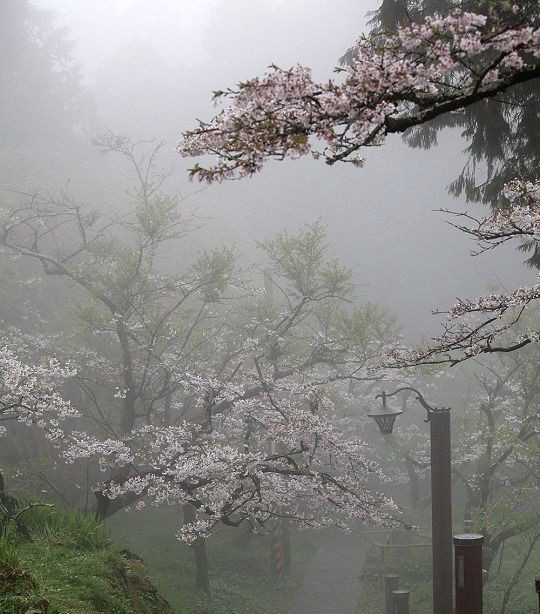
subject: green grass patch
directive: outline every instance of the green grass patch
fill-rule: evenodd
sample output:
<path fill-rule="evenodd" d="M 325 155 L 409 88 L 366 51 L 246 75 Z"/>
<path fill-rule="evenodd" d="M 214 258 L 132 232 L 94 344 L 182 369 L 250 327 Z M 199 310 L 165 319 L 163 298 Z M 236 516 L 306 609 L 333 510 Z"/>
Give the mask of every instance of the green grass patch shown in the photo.
<path fill-rule="evenodd" d="M 169 611 L 165 603 L 159 599 L 154 588 L 146 578 L 140 563 L 130 561 L 113 545 L 108 529 L 93 517 L 73 510 L 64 515 L 56 509 L 44 508 L 35 508 L 25 513 L 25 519 L 33 539 L 28 541 L 15 534 L 11 526 L 0 542 L 0 614 L 165 614 Z"/>
<path fill-rule="evenodd" d="M 110 519 L 109 525 L 115 538 L 123 541 L 143 557 L 146 569 L 152 581 L 178 614 L 284 614 L 300 584 L 303 570 L 316 549 L 307 532 L 291 532 L 292 569 L 288 577 L 281 581 L 272 580 L 270 572 L 270 548 L 268 536 L 252 536 L 239 529 L 221 527 L 207 541 L 207 554 L 209 569 L 211 595 L 207 597 L 195 587 L 195 565 L 193 551 L 174 536 L 182 520 L 181 510 L 175 506 L 160 508 L 149 507 L 139 511 L 122 512 Z"/>
<path fill-rule="evenodd" d="M 166 614 L 170 609 L 160 596 L 165 596 L 176 614 L 284 614 L 301 582 L 303 571 L 316 549 L 307 533 L 291 532 L 292 568 L 287 577 L 279 581 L 272 579 L 270 572 L 270 545 L 268 536 L 255 536 L 238 529 L 222 527 L 207 542 L 207 554 L 210 576 L 211 595 L 202 594 L 195 585 L 195 562 L 193 550 L 174 537 L 183 516 L 177 507 L 149 508 L 140 511 L 122 512 L 111 518 L 106 527 L 92 516 L 73 510 L 64 513 L 52 507 L 35 507 L 24 512 L 23 517 L 33 540 L 28 541 L 15 534 L 13 524 L 0 542 L 0 614 Z"/>

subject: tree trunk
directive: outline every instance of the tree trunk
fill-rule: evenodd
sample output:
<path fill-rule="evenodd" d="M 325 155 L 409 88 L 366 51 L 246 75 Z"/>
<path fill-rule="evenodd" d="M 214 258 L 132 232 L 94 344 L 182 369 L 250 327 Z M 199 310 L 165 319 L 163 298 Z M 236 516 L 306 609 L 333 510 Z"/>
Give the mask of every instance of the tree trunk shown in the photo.
<path fill-rule="evenodd" d="M 121 319 L 117 318 L 116 327 L 117 336 L 121 347 L 123 380 L 125 394 L 122 405 L 122 413 L 120 419 L 120 432 L 122 436 L 129 435 L 135 427 L 136 416 L 135 407 L 137 398 L 135 381 L 133 374 L 133 364 L 126 327 Z M 113 515 L 141 498 L 139 495 L 128 494 L 111 500 L 103 491 L 98 490 L 94 492 L 96 499 L 95 515 L 98 519 L 102 520 Z M 116 481 L 120 482 L 128 478 L 130 471 L 129 467 L 122 467 L 112 474 L 108 481 Z"/>
<path fill-rule="evenodd" d="M 135 420 L 136 386 L 133 371 L 133 363 L 128 336 L 125 325 L 121 319 L 117 318 L 116 329 L 117 336 L 121 347 L 122 357 L 122 364 L 124 391 L 125 395 L 123 401 L 123 410 L 120 423 L 121 435 L 128 435 L 133 429 L 135 425 Z"/>
<path fill-rule="evenodd" d="M 291 568 L 291 551 L 290 528 L 290 523 L 288 518 L 282 518 L 282 525 L 284 548 L 284 561 L 285 571 L 289 572 Z"/>
<path fill-rule="evenodd" d="M 138 501 L 143 498 L 144 494 L 137 494 L 130 492 L 120 496 L 111 499 L 104 491 L 110 483 L 115 481 L 122 483 L 129 478 L 130 471 L 130 467 L 120 467 L 105 484 L 102 490 L 95 490 L 94 495 L 96 499 L 95 515 L 100 520 L 104 520 Z"/>
<path fill-rule="evenodd" d="M 4 500 L 4 479 L 3 474 L 0 470 L 0 504 L 5 505 Z M 2 515 L 0 515 L 0 538 L 2 537 L 4 530 L 4 521 Z M 7 522 L 7 517 L 6 519 L 6 524 Z"/>
<path fill-rule="evenodd" d="M 194 552 L 196 568 L 196 584 L 199 589 L 207 594 L 210 592 L 209 581 L 208 565 L 207 561 L 206 544 L 204 540 L 201 540 L 191 546 Z M 186 523 L 195 521 L 196 517 L 194 508 L 191 505 L 187 504 L 183 506 L 184 523 Z"/>

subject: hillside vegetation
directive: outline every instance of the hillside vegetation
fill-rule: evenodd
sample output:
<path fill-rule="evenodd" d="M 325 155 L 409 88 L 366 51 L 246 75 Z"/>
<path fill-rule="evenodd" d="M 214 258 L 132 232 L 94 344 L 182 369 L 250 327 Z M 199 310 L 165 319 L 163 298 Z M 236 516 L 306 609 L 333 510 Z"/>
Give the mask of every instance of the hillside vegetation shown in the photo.
<path fill-rule="evenodd" d="M 159 596 L 155 588 L 146 576 L 143 560 L 127 550 L 120 550 L 111 540 L 108 530 L 93 517 L 74 510 L 64 514 L 54 508 L 44 507 L 34 507 L 21 516 L 29 533 L 30 539 L 22 537 L 15 532 L 12 521 L 5 527 L 0 542 L 0 614 L 167 614 L 172 611 L 166 601 Z"/>

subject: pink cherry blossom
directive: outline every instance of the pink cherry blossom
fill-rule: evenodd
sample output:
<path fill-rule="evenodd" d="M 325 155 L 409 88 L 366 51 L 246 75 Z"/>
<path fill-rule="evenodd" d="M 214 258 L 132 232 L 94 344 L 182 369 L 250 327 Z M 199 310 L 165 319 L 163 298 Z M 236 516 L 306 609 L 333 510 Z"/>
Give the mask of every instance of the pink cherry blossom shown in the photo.
<path fill-rule="evenodd" d="M 208 166 L 197 164 L 190 170 L 191 176 L 205 182 L 242 177 L 259 171 L 267 159 L 294 158 L 309 154 L 316 158 L 322 157 L 330 164 L 343 160 L 362 167 L 363 159 L 357 155 L 360 148 L 381 145 L 388 134 L 402 131 L 442 114 L 460 109 L 502 91 L 515 84 L 539 76 L 539 66 L 527 63 L 531 57 L 538 58 L 540 42 L 538 29 L 525 20 L 511 28 L 495 19 L 488 25 L 486 16 L 458 10 L 446 17 L 427 17 L 423 23 L 414 23 L 384 37 L 361 37 L 356 44 L 355 56 L 350 66 L 337 70 L 341 78 L 321 83 L 313 81 L 310 70 L 302 65 L 285 70 L 273 65 L 267 74 L 239 84 L 238 88 L 214 93 L 215 103 L 230 99 L 230 105 L 223 109 L 209 122 L 200 121 L 197 128 L 185 132 L 177 150 L 184 156 L 217 155 L 218 161 Z"/>

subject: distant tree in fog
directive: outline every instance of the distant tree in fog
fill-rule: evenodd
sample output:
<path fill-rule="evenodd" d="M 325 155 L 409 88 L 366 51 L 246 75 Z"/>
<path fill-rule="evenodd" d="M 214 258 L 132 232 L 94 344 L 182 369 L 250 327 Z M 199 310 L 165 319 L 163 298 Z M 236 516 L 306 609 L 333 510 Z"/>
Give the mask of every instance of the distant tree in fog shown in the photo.
<path fill-rule="evenodd" d="M 91 107 L 88 97 L 80 83 L 81 77 L 79 68 L 72 56 L 73 42 L 69 41 L 67 29 L 56 26 L 53 12 L 37 9 L 29 0 L 3 0 L 0 5 L 0 144 L 7 145 L 21 144 L 30 145 L 42 144 L 45 140 L 49 145 L 72 137 L 76 127 L 87 122 Z"/>

